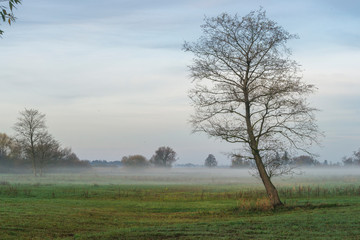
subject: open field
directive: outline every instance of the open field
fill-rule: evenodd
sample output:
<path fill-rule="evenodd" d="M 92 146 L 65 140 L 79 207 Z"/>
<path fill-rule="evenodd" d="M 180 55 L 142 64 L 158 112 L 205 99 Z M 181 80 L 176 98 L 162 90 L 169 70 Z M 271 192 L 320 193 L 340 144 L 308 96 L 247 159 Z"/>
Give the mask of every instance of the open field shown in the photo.
<path fill-rule="evenodd" d="M 35 178 L 31 175 L 0 175 L 0 239 L 360 239 L 360 169 L 345 170 L 341 172 L 337 169 L 313 171 L 291 178 L 275 180 L 282 199 L 287 204 L 284 208 L 273 210 L 268 203 L 261 183 L 249 175 L 247 170 L 221 169 L 187 169 L 156 170 L 150 169 L 138 172 L 119 169 L 101 169 L 91 172 L 75 174 L 49 174 L 42 178 Z"/>

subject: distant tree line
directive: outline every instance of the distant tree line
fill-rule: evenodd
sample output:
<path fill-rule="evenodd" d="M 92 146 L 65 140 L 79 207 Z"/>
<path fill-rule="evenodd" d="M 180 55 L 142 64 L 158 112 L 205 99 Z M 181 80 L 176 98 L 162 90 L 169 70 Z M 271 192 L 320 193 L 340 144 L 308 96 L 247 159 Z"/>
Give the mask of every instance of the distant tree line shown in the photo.
<path fill-rule="evenodd" d="M 335 164 L 329 163 L 326 159 L 322 162 L 316 159 L 312 156 L 307 155 L 303 155 L 291 157 L 286 151 L 282 156 L 278 153 L 271 159 L 267 162 L 267 166 L 285 165 L 299 167 L 309 167 L 313 166 L 320 167 L 340 167 L 341 163 L 333 163 Z M 231 157 L 231 168 L 244 168 L 253 167 L 254 162 L 249 159 L 240 155 L 233 154 Z M 360 166 L 360 148 L 358 151 L 354 151 L 352 156 L 348 157 L 343 157 L 342 161 L 342 166 Z"/>
<path fill-rule="evenodd" d="M 17 172 L 28 169 L 32 169 L 34 176 L 42 176 L 45 169 L 64 168 L 85 168 L 90 167 L 89 161 L 81 161 L 73 151 L 69 148 L 63 148 L 58 141 L 54 139 L 52 135 L 48 131 L 45 122 L 45 115 L 34 109 L 26 109 L 20 112 L 20 115 L 16 123 L 14 124 L 15 136 L 11 137 L 4 133 L 0 133 L 0 172 Z"/>
<path fill-rule="evenodd" d="M 94 160 L 90 162 L 90 165 L 94 167 L 115 167 L 122 166 L 122 162 L 120 161 L 114 161 L 98 160 Z"/>
<path fill-rule="evenodd" d="M 345 156 L 343 157 L 342 161 L 345 166 L 352 166 L 357 165 L 355 166 L 360 166 L 360 147 L 358 150 L 353 152 L 353 155 L 349 157 Z"/>
<path fill-rule="evenodd" d="M 154 167 L 167 168 L 171 168 L 173 163 L 177 160 L 177 153 L 170 147 L 162 146 L 164 147 L 159 147 L 155 152 L 153 156 L 149 159 L 141 155 L 136 155 L 124 156 L 121 161 L 122 166 L 129 168 L 137 168 Z"/>

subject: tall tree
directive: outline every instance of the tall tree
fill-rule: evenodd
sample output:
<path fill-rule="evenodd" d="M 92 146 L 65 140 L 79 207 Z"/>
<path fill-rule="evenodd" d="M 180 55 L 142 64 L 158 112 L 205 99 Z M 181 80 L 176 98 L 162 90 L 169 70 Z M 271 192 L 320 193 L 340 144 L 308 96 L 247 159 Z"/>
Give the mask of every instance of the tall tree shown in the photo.
<path fill-rule="evenodd" d="M 163 146 L 158 148 L 155 153 L 150 160 L 150 163 L 154 164 L 157 167 L 171 167 L 172 165 L 176 160 L 176 153 L 171 147 L 167 147 Z"/>
<path fill-rule="evenodd" d="M 204 132 L 213 137 L 219 138 L 232 143 L 238 143 L 241 147 L 242 151 L 241 155 L 254 160 L 259 175 L 265 187 L 268 196 L 274 208 L 282 204 L 277 191 L 271 180 L 266 168 L 266 162 L 274 158 L 277 152 L 282 152 L 290 148 L 304 150 L 306 145 L 317 142 L 318 130 L 314 116 L 315 109 L 308 106 L 305 96 L 313 92 L 314 86 L 303 83 L 298 73 L 298 64 L 289 58 L 290 52 L 285 43 L 296 36 L 289 33 L 276 23 L 266 17 L 265 11 L 261 10 L 251 12 L 242 18 L 224 13 L 214 18 L 205 18 L 205 22 L 201 27 L 204 33 L 195 43 L 184 42 L 183 50 L 194 54 L 193 64 L 188 67 L 195 84 L 189 94 L 196 112 L 191 117 L 194 132 Z"/>
<path fill-rule="evenodd" d="M 20 116 L 14 126 L 14 131 L 15 129 L 17 139 L 23 146 L 26 156 L 31 159 L 33 171 L 34 175 L 37 176 L 37 163 L 36 159 L 37 155 L 36 150 L 37 145 L 41 140 L 42 137 L 46 134 L 45 115 L 34 109 L 26 109 L 20 112 Z"/>
<path fill-rule="evenodd" d="M 0 16 L 3 22 L 7 22 L 10 26 L 11 24 L 11 23 L 15 21 L 16 18 L 15 17 L 13 13 L 13 9 L 16 8 L 16 5 L 21 4 L 21 0 L 0 0 Z M 0 28 L 0 37 L 3 33 L 3 32 Z"/>

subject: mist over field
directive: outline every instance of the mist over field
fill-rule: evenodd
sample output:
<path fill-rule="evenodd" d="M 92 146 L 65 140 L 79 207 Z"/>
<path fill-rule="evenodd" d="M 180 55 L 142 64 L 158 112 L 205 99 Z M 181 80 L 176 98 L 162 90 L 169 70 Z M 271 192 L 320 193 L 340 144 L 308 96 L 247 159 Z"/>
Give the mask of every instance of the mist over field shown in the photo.
<path fill-rule="evenodd" d="M 45 173 L 43 177 L 38 178 L 34 178 L 30 172 L 27 174 L 7 174 L 5 173 L 0 175 L 0 181 L 14 183 L 75 184 L 98 184 L 102 185 L 113 184 L 129 184 L 140 185 L 144 184 L 169 185 L 177 185 L 181 184 L 190 185 L 218 185 L 227 184 L 243 186 L 263 188 L 261 181 L 254 173 L 256 173 L 255 169 L 246 168 L 242 169 L 226 168 L 207 168 L 203 167 L 185 168 L 181 167 L 169 168 L 160 168 L 132 169 L 121 167 L 93 167 L 93 168 L 79 171 L 75 169 L 58 169 L 57 172 Z M 297 168 L 294 174 L 288 176 L 274 177 L 273 179 L 276 185 L 280 186 L 310 182 L 313 184 L 317 183 L 322 184 L 327 182 L 335 183 L 340 180 L 350 183 L 356 179 L 360 180 L 360 168 L 348 168 L 344 167 L 330 168 L 314 168 Z"/>
<path fill-rule="evenodd" d="M 57 173 L 46 173 L 41 177 L 34 177 L 32 173 L 10 174 L 4 173 L 0 174 L 0 209 L 1 239 L 32 239 L 35 235 L 41 239 L 176 239 L 182 237 L 186 239 L 275 239 L 301 236 L 305 239 L 315 239 L 319 236 L 329 239 L 357 239 L 360 233 L 358 227 L 360 168 L 307 168 L 299 169 L 302 173 L 298 175 L 273 179 L 285 204 L 284 208 L 274 209 L 266 196 L 266 192 L 260 180 L 249 173 L 249 169 L 213 168 L 162 168 L 132 169 L 121 167 L 94 167 L 77 172 L 72 169 L 62 169 Z"/>

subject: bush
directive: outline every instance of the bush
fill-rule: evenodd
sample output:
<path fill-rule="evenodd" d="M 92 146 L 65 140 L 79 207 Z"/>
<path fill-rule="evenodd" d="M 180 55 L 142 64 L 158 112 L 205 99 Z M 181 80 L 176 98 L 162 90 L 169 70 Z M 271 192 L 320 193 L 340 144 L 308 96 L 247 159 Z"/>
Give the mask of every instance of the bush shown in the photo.
<path fill-rule="evenodd" d="M 148 160 L 143 156 L 141 155 L 133 155 L 129 156 L 124 156 L 121 161 L 122 165 L 126 167 L 136 168 L 140 168 L 147 167 L 149 164 Z"/>

